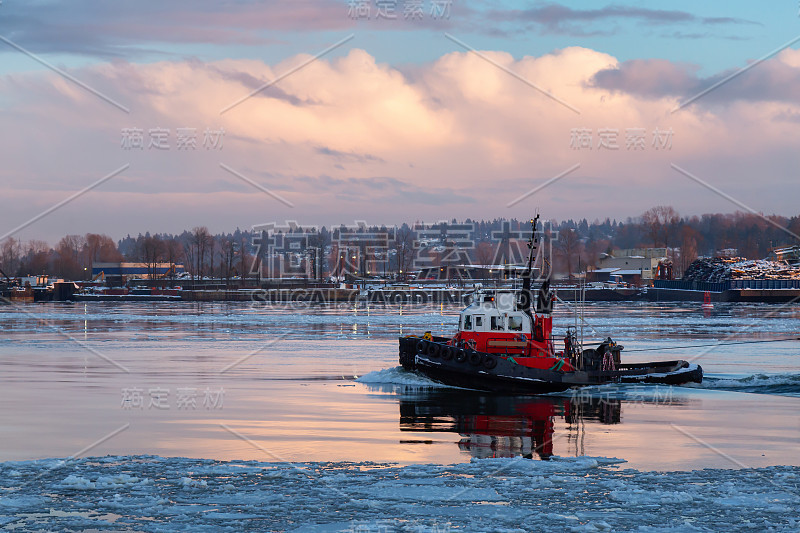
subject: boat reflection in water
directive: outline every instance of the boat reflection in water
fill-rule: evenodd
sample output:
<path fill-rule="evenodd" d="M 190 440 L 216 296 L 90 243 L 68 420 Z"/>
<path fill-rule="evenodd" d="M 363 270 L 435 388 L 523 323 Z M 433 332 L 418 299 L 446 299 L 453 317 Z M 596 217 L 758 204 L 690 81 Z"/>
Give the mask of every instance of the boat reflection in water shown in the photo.
<path fill-rule="evenodd" d="M 589 397 L 582 395 L 567 397 L 538 396 L 516 397 L 490 395 L 460 390 L 447 390 L 400 398 L 400 430 L 411 432 L 435 432 L 456 433 L 460 435 L 459 448 L 477 458 L 519 456 L 546 459 L 554 454 L 554 442 L 558 441 L 559 455 L 569 454 L 582 455 L 586 421 L 609 425 L 621 423 L 621 402 L 617 399 Z M 554 426 L 562 420 L 566 427 L 566 435 L 556 437 Z M 566 444 L 567 450 L 560 449 Z"/>

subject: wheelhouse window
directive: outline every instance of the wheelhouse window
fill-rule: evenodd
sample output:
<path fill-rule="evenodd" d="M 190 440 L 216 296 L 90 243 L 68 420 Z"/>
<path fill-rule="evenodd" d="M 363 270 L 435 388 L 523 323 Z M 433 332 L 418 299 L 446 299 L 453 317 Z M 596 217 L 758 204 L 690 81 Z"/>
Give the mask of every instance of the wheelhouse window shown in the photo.
<path fill-rule="evenodd" d="M 483 326 L 482 319 L 484 317 L 476 315 L 475 318 L 475 326 L 476 328 L 480 328 Z"/>
<path fill-rule="evenodd" d="M 493 330 L 498 330 L 502 331 L 504 329 L 503 324 L 503 317 L 497 316 L 493 316 L 490 318 L 491 328 Z"/>
<path fill-rule="evenodd" d="M 472 316 L 470 315 L 465 315 L 464 318 L 463 326 L 463 330 L 472 330 L 472 319 L 471 321 Z"/>
<path fill-rule="evenodd" d="M 511 316 L 508 320 L 508 329 L 512 331 L 522 331 L 522 317 L 518 316 Z"/>

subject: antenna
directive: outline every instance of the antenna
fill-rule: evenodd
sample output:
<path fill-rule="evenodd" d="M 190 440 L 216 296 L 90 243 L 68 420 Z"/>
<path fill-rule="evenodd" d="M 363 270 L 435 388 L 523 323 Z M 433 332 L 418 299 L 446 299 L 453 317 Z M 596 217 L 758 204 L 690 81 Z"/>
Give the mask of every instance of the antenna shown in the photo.
<path fill-rule="evenodd" d="M 532 303 L 531 286 L 531 282 L 532 266 L 535 255 L 535 251 L 537 247 L 537 240 L 536 229 L 539 218 L 538 213 L 534 219 L 529 220 L 532 226 L 531 235 L 527 243 L 529 250 L 529 255 L 525 270 L 522 275 L 523 276 L 522 287 L 517 300 L 517 309 L 523 311 L 532 318 L 531 307 Z"/>
<path fill-rule="evenodd" d="M 535 216 L 535 218 L 530 220 L 532 227 L 531 237 L 529 239 L 527 245 L 529 248 L 529 256 L 528 261 L 525 272 L 530 276 L 535 251 L 537 247 L 537 242 L 536 229 L 539 218 L 538 212 Z"/>

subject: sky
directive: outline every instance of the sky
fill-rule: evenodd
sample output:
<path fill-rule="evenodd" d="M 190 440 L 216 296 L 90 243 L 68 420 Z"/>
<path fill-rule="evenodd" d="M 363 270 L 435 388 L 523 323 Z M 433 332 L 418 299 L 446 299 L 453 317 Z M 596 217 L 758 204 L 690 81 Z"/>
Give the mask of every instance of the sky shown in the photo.
<path fill-rule="evenodd" d="M 800 20 L 797 2 L 775 2 L 767 10 L 752 2 L 493 2 L 458 0 L 285 1 L 209 0 L 116 2 L 41 0 L 2 0 L 0 20 L 0 236 L 56 242 L 62 235 L 101 232 L 116 238 L 148 232 L 177 232 L 204 224 L 214 233 L 291 220 L 303 225 L 382 224 L 450 219 L 530 218 L 537 211 L 546 219 L 627 219 L 657 205 L 671 205 L 682 215 L 750 210 L 766 214 L 797 215 L 800 186 L 797 174 L 800 147 Z"/>

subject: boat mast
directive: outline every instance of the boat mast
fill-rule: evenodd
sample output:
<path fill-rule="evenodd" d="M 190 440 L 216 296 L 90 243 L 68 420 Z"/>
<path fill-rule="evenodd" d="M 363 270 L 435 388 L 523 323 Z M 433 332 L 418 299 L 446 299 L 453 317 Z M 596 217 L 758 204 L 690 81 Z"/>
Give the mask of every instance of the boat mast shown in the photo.
<path fill-rule="evenodd" d="M 529 255 L 525 270 L 522 275 L 523 279 L 522 287 L 517 302 L 517 310 L 523 311 L 533 320 L 531 308 L 532 303 L 531 284 L 532 267 L 535 256 L 535 252 L 537 247 L 536 228 L 540 214 L 537 214 L 534 219 L 530 220 L 532 227 L 531 235 L 527 243 L 529 250 Z"/>

